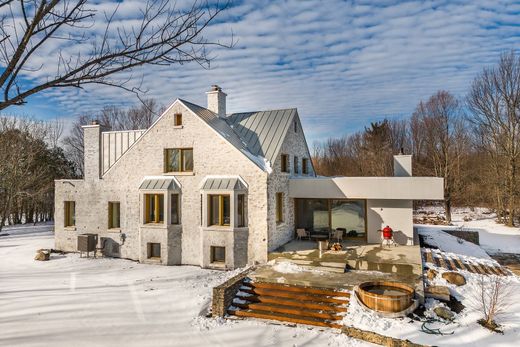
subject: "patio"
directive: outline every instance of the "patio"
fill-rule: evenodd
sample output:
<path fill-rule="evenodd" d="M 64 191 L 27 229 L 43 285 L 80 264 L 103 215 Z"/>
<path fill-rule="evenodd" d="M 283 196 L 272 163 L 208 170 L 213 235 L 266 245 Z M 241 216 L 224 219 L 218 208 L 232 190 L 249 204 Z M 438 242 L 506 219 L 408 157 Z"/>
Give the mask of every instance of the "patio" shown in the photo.
<path fill-rule="evenodd" d="M 380 280 L 401 282 L 415 287 L 419 299 L 423 297 L 422 264 L 420 246 L 400 246 L 383 247 L 379 244 L 366 244 L 361 240 L 347 240 L 342 242 L 343 247 L 341 251 L 328 250 L 320 252 L 317 241 L 293 240 L 269 254 L 269 264 L 259 267 L 251 276 L 254 280 L 260 281 L 332 288 L 341 288 L 350 289 L 363 282 Z M 276 265 L 287 262 L 298 265 L 298 271 L 284 271 L 282 267 Z"/>

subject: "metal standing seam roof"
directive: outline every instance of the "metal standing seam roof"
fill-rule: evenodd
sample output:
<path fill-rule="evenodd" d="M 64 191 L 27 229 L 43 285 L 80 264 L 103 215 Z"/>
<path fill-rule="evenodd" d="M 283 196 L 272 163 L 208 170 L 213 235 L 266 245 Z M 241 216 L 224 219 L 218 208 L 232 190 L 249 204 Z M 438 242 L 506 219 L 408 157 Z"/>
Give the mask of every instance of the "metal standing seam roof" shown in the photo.
<path fill-rule="evenodd" d="M 202 189 L 205 190 L 243 190 L 247 189 L 246 187 L 238 177 L 223 177 L 221 178 L 207 178 L 203 185 Z"/>
<path fill-rule="evenodd" d="M 220 118 L 217 114 L 205 108 L 184 100 L 179 99 L 184 105 L 197 115 L 218 132 L 239 150 L 248 152 L 254 156 L 266 158 L 271 164 L 274 162 L 289 128 L 297 112 L 296 108 L 275 110 L 238 113 L 228 114 L 225 119 Z"/>
<path fill-rule="evenodd" d="M 166 178 L 162 179 L 156 178 L 145 178 L 141 184 L 139 188 L 139 189 L 144 190 L 169 190 L 180 189 L 180 188 L 177 184 L 173 178 Z"/>

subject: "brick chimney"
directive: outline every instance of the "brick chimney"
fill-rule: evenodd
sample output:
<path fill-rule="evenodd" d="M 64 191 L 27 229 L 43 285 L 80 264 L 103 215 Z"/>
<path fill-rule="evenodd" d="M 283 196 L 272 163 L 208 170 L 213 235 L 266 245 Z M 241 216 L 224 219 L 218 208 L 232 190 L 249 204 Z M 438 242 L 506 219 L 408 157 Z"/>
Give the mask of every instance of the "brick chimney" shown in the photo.
<path fill-rule="evenodd" d="M 226 116 L 226 98 L 227 94 L 223 92 L 221 88 L 217 85 L 212 85 L 210 91 L 206 92 L 207 96 L 207 108 L 215 113 L 220 117 L 223 118 Z"/>
<path fill-rule="evenodd" d="M 82 126 L 84 134 L 84 180 L 96 180 L 100 179 L 101 175 L 101 157 L 100 153 L 101 147 L 101 134 L 102 130 L 98 120 L 93 120 L 90 125 L 86 125 Z"/>

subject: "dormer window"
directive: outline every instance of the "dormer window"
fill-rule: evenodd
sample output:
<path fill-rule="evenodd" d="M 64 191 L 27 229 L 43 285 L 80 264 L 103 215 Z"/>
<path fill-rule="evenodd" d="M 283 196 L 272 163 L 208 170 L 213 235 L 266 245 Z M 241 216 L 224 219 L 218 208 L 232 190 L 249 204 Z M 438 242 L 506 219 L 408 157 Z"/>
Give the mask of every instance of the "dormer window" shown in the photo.
<path fill-rule="evenodd" d="M 286 173 L 289 172 L 289 156 L 286 154 L 281 154 L 281 171 Z"/>
<path fill-rule="evenodd" d="M 180 113 L 176 113 L 174 116 L 174 126 L 182 126 L 182 114 Z"/>

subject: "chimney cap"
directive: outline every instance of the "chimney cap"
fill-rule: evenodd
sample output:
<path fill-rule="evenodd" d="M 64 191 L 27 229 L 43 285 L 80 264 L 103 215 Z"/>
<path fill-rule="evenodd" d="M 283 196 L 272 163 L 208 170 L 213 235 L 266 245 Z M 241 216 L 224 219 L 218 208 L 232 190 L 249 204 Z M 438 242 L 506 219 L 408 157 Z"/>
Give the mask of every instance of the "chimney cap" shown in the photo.
<path fill-rule="evenodd" d="M 98 120 L 96 119 L 91 121 L 91 125 L 99 125 L 100 124 Z"/>
<path fill-rule="evenodd" d="M 210 91 L 222 91 L 222 88 L 219 86 L 215 84 L 213 86 L 212 84 Z"/>

